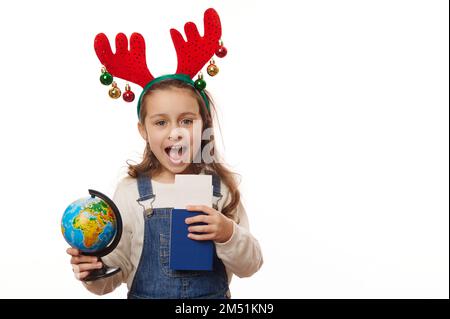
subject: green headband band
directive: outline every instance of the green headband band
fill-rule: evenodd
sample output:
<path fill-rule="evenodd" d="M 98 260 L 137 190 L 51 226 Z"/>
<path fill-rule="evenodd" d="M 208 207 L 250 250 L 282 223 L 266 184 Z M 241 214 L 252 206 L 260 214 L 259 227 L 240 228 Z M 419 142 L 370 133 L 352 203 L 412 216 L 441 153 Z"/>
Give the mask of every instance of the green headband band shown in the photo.
<path fill-rule="evenodd" d="M 169 79 L 176 79 L 188 84 L 193 87 L 199 92 L 203 99 L 207 109 L 209 113 L 210 111 L 209 102 L 207 97 L 204 91 L 196 88 L 195 83 L 188 75 L 184 74 L 169 74 L 171 75 L 166 75 L 158 77 L 154 79 L 146 85 L 141 94 L 138 101 L 137 110 L 137 114 L 139 119 L 140 119 L 140 115 L 141 105 L 143 97 L 148 90 L 155 84 Z"/>

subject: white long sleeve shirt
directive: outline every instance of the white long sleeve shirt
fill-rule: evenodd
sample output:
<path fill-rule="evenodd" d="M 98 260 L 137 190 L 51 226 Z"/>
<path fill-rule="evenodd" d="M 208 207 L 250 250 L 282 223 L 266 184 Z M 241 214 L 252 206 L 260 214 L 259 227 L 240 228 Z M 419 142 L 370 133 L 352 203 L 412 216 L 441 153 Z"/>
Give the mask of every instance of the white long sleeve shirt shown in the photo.
<path fill-rule="evenodd" d="M 94 294 L 102 295 L 111 292 L 122 283 L 126 283 L 130 291 L 139 262 L 143 246 L 145 223 L 143 213 L 143 207 L 136 201 L 139 197 L 137 179 L 125 176 L 119 183 L 112 199 L 121 213 L 123 224 L 123 231 L 121 239 L 117 247 L 109 255 L 102 257 L 102 261 L 109 266 L 116 266 L 121 268 L 120 272 L 110 277 L 90 282 L 84 283 L 85 287 Z M 258 271 L 264 261 L 258 241 L 250 234 L 248 218 L 241 202 L 236 209 L 237 218 L 233 228 L 233 233 L 230 239 L 224 243 L 215 243 L 217 256 L 221 259 L 225 266 L 228 278 L 230 284 L 233 273 L 239 277 L 248 277 Z M 160 194 L 165 196 L 156 196 L 152 206 L 156 208 L 168 207 L 164 200 L 174 192 L 174 184 L 160 183 L 152 179 L 153 191 L 156 195 Z M 222 210 L 232 199 L 225 184 L 221 182 L 221 192 L 223 196 L 218 205 L 218 211 Z"/>

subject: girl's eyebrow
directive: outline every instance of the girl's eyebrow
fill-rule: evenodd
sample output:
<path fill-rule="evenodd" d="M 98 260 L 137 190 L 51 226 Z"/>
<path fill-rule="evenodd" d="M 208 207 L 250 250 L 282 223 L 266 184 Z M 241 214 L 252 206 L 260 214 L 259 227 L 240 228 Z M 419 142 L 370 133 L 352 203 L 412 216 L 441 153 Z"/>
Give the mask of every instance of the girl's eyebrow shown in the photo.
<path fill-rule="evenodd" d="M 152 118 L 161 116 L 165 116 L 168 114 L 162 113 L 157 113 L 159 114 L 155 114 L 149 117 L 150 118 Z"/>
<path fill-rule="evenodd" d="M 182 116 L 186 115 L 190 115 L 197 116 L 198 114 L 199 113 L 188 112 L 184 112 L 180 114 L 179 117 Z"/>
<path fill-rule="evenodd" d="M 195 116 L 199 115 L 198 113 L 188 112 L 184 112 L 180 114 L 179 114 L 178 118 L 179 117 L 186 115 L 190 115 Z M 168 115 L 165 113 L 159 113 L 157 114 L 152 115 L 148 118 L 152 118 L 161 116 L 163 117 Z"/>

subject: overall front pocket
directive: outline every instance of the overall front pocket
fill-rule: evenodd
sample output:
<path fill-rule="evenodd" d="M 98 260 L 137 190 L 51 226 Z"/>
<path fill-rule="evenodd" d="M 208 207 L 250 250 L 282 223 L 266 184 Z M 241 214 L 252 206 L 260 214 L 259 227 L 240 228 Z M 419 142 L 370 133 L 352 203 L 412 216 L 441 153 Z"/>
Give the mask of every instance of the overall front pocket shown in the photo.
<path fill-rule="evenodd" d="M 192 271 L 188 270 L 184 271 L 176 270 L 172 270 L 169 268 L 170 252 L 170 237 L 164 234 L 160 234 L 159 238 L 160 242 L 159 244 L 160 250 L 159 259 L 160 257 L 160 264 L 162 271 L 165 275 L 169 277 L 182 278 L 196 277 L 201 275 L 205 272 L 199 271 Z"/>

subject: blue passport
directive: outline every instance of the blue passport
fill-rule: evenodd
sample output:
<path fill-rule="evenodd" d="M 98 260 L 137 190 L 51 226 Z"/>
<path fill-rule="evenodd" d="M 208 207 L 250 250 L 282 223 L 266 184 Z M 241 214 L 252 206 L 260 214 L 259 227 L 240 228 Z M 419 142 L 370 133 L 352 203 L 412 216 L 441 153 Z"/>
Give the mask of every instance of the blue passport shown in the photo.
<path fill-rule="evenodd" d="M 205 223 L 189 224 L 184 223 L 186 218 L 205 213 L 196 211 L 189 211 L 185 209 L 173 209 L 171 216 L 170 256 L 169 263 L 169 268 L 173 270 L 204 270 L 211 271 L 213 267 L 214 244 L 212 240 L 206 241 L 200 241 L 191 239 L 187 237 L 188 233 L 188 227 L 192 225 L 200 225 Z"/>

